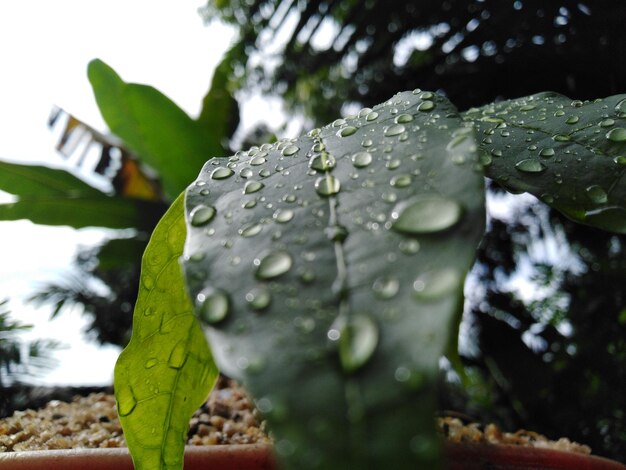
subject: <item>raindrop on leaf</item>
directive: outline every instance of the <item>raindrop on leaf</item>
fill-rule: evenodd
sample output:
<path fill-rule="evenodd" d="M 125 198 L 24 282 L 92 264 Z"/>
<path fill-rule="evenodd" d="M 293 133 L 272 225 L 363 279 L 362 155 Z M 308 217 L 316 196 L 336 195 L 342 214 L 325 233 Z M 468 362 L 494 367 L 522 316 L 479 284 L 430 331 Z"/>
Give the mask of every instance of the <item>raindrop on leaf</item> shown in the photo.
<path fill-rule="evenodd" d="M 190 213 L 190 224 L 195 227 L 199 227 L 208 224 L 214 217 L 216 213 L 216 209 L 211 206 L 201 205 L 197 205 Z"/>
<path fill-rule="evenodd" d="M 293 261 L 289 253 L 285 251 L 274 251 L 254 260 L 254 263 L 257 267 L 255 275 L 258 279 L 264 280 L 273 279 L 286 273 L 292 268 Z"/>
<path fill-rule="evenodd" d="M 398 232 L 408 234 L 421 234 L 434 233 L 445 230 L 453 226 L 460 220 L 462 213 L 462 208 L 455 200 L 439 195 L 434 194 L 418 196 L 409 200 L 398 203 L 394 208 L 392 212 L 391 217 L 394 221 L 391 228 Z"/>
<path fill-rule="evenodd" d="M 233 170 L 230 169 L 230 168 L 220 167 L 212 171 L 211 175 L 210 177 L 215 180 L 220 180 L 228 178 L 234 174 Z"/>

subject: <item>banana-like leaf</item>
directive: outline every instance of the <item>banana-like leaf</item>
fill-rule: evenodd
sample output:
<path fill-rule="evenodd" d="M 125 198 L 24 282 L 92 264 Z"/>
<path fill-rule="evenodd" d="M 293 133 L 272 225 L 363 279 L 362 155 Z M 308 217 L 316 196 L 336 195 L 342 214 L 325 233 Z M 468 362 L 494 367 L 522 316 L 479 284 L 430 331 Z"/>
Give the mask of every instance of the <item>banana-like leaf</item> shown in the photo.
<path fill-rule="evenodd" d="M 186 234 L 182 194 L 174 203 L 156 227 L 143 257 L 140 290 L 134 313 L 132 339 L 119 358 L 115 368 L 115 391 L 120 418 L 136 470 L 181 469 L 190 415 L 203 403 L 216 380 L 218 373 L 201 329 L 195 317 L 186 293 L 179 259 L 182 254 Z"/>
<path fill-rule="evenodd" d="M 198 170 L 211 155 L 206 136 L 210 131 L 199 125 L 172 101 L 156 89 L 149 86 L 124 82 L 112 68 L 98 59 L 91 61 L 88 67 L 88 74 L 99 108 L 109 128 L 118 136 L 147 164 L 156 170 L 160 175 L 166 195 L 173 200 L 193 180 Z"/>
<path fill-rule="evenodd" d="M 33 165 L 24 165 L 0 161 L 0 189 L 17 196 L 18 200 L 10 203 L 0 204 L 0 220 L 12 220 L 29 219 L 35 223 L 49 225 L 65 225 L 77 228 L 92 226 L 114 228 L 136 228 L 142 230 L 151 230 L 164 212 L 163 203 L 107 195 L 84 182 L 70 173 L 63 170 Z"/>
<path fill-rule="evenodd" d="M 481 157 L 487 175 L 512 193 L 529 192 L 575 221 L 618 233 L 626 233 L 626 113 L 626 95 L 617 95 L 588 102 L 577 101 L 555 93 L 541 93 L 530 96 L 466 111 L 465 118 L 474 122 L 480 134 L 479 140 L 484 152 Z"/>
<path fill-rule="evenodd" d="M 435 387 L 439 360 L 456 331 L 462 304 L 463 281 L 484 228 L 483 177 L 472 127 L 466 127 L 453 106 L 443 97 L 417 90 L 396 95 L 386 103 L 299 137 L 209 161 L 186 193 L 187 237 L 184 262 L 188 287 L 221 371 L 245 382 L 276 438 L 276 450 L 288 468 L 437 468 L 440 453 L 433 422 L 436 398 Z"/>

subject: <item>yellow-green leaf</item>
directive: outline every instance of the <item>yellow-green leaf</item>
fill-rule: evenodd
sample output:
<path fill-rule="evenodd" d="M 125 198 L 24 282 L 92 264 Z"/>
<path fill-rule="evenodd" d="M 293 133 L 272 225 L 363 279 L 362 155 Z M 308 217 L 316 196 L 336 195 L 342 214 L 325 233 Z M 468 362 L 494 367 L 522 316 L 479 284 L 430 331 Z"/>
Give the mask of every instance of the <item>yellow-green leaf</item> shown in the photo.
<path fill-rule="evenodd" d="M 180 196 L 161 220 L 154 232 L 143 257 L 141 283 L 133 321 L 133 333 L 130 343 L 120 356 L 115 368 L 115 390 L 120 418 L 136 469 L 181 469 L 189 418 L 203 402 L 216 381 L 218 372 L 202 331 L 196 320 L 186 293 L 179 263 L 186 235 L 182 196 Z"/>

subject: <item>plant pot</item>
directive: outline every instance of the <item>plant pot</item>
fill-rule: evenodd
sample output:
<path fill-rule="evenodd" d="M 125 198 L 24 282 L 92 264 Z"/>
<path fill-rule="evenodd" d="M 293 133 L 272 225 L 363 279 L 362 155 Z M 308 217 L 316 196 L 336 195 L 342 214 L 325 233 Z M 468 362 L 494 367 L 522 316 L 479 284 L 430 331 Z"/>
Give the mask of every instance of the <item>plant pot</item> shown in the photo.
<path fill-rule="evenodd" d="M 626 470 L 626 465 L 600 457 L 546 449 L 504 445 L 472 444 L 445 444 L 446 461 L 445 470 Z M 0 467 L 4 470 L 52 470 L 56 469 L 73 470 L 83 469 L 96 470 L 133 470 L 132 462 L 127 450 L 122 448 L 110 449 L 80 449 L 19 452 L 0 454 Z M 230 470 L 277 470 L 276 463 L 271 446 L 263 444 L 247 445 L 199 446 L 187 447 L 185 454 L 185 470 L 205 470 L 209 469 Z"/>

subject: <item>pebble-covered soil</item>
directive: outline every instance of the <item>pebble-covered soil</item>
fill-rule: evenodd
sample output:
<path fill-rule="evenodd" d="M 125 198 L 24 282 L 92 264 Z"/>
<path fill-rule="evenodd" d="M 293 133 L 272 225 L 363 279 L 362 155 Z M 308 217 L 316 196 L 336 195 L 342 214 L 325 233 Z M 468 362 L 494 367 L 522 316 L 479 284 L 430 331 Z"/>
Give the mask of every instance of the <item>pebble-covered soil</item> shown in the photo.
<path fill-rule="evenodd" d="M 86 397 L 77 397 L 70 403 L 53 400 L 40 410 L 17 411 L 10 417 L 0 420 L 0 452 L 5 452 L 48 449 L 126 447 L 116 410 L 113 394 L 93 393 Z M 203 445 L 271 443 L 262 420 L 245 391 L 234 381 L 222 377 L 204 404 L 191 419 L 187 445 Z M 490 444 L 506 444 L 547 448 L 589 454 L 592 450 L 587 446 L 575 443 L 563 438 L 554 441 L 534 432 L 522 430 L 512 433 L 504 432 L 493 424 L 465 423 L 454 417 L 440 417 L 437 421 L 441 433 L 448 441 Z"/>

